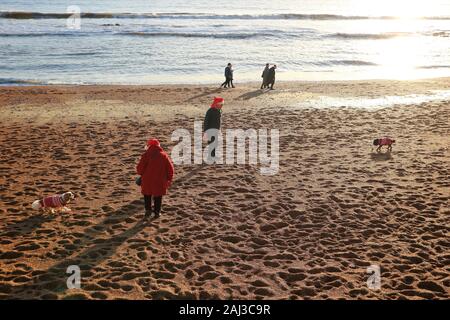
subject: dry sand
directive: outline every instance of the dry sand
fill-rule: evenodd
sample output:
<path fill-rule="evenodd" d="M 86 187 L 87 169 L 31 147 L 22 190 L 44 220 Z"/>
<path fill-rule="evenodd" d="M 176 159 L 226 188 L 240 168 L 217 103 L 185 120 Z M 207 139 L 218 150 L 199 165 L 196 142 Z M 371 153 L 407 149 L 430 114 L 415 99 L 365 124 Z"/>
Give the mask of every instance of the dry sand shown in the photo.
<path fill-rule="evenodd" d="M 0 298 L 157 299 L 189 298 L 282 299 L 328 298 L 367 299 L 448 299 L 450 295 L 449 209 L 450 187 L 450 101 L 441 101 L 373 110 L 350 108 L 321 109 L 301 108 L 303 102 L 321 95 L 341 97 L 379 97 L 385 95 L 424 93 L 430 89 L 449 89 L 450 79 L 417 81 L 382 81 L 281 83 L 276 91 L 263 93 L 254 89 L 260 84 L 246 84 L 232 90 L 195 86 L 88 86 L 0 87 Z M 223 166 L 176 166 L 176 178 L 170 193 L 163 201 L 163 213 L 160 219 L 142 223 L 143 204 L 138 187 L 134 183 L 135 167 L 147 137 L 158 137 L 169 153 L 174 145 L 169 136 L 176 127 L 193 131 L 193 120 L 201 120 L 214 95 L 225 97 L 223 128 L 272 128 L 280 130 L 280 172 L 274 176 L 261 176 L 258 166 L 243 165 Z M 69 190 L 79 194 L 70 214 L 40 214 L 30 209 L 31 202 L 44 196 Z M 371 141 L 384 133 L 396 137 L 397 143 L 390 155 L 371 153 Z M 70 265 L 81 266 L 81 289 L 68 290 L 66 268 Z M 381 290 L 372 290 L 366 286 L 369 265 L 379 265 L 381 269 Z"/>

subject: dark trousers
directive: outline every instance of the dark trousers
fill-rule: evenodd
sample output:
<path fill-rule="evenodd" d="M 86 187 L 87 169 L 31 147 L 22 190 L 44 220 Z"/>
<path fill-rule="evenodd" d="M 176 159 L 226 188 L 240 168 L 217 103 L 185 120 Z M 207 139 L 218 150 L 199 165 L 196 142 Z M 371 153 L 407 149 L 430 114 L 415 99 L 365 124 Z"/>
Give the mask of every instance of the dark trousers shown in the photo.
<path fill-rule="evenodd" d="M 229 88 L 232 84 L 232 79 L 227 77 L 225 81 L 225 82 L 222 83 L 221 86 L 222 87 L 226 88 L 228 86 Z"/>
<path fill-rule="evenodd" d="M 157 197 L 153 196 L 154 208 L 154 210 L 153 210 L 155 214 L 159 214 L 161 210 L 162 198 L 162 196 Z M 152 210 L 152 196 L 150 195 L 144 195 L 145 211 L 150 213 Z"/>
<path fill-rule="evenodd" d="M 269 85 L 272 90 L 275 83 L 275 80 L 271 81 L 268 85 L 268 87 Z"/>
<path fill-rule="evenodd" d="M 266 88 L 268 88 L 268 84 L 264 83 L 266 82 L 264 80 L 261 85 L 261 89 Z"/>

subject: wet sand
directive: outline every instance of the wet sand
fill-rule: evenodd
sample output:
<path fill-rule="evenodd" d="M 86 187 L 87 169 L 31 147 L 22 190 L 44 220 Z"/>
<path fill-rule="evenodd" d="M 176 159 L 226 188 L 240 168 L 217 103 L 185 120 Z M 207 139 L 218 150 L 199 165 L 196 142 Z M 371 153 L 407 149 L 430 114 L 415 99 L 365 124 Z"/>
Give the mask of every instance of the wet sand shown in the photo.
<path fill-rule="evenodd" d="M 282 83 L 272 92 L 257 90 L 259 84 L 243 84 L 230 91 L 200 86 L 84 86 L 0 87 L 0 280 L 0 299 L 212 299 L 405 299 L 448 299 L 450 295 L 449 217 L 450 181 L 450 101 L 441 101 L 374 109 L 346 108 L 302 108 L 302 103 L 321 96 L 374 98 L 389 95 L 408 95 L 449 88 L 450 79 L 417 81 L 308 82 Z M 194 120 L 201 121 L 213 96 L 224 96 L 223 128 L 280 129 L 280 167 L 277 176 L 261 176 L 258 165 L 177 166 L 174 184 L 164 199 L 162 217 L 142 224 L 143 204 L 138 187 L 134 183 L 136 165 L 146 140 L 157 136 L 169 154 L 175 143 L 170 140 L 173 129 L 184 128 L 192 132 Z M 69 214 L 44 214 L 31 210 L 31 202 L 44 196 L 71 190 L 79 195 Z M 372 140 L 382 135 L 389 135 L 398 140 L 390 154 L 376 154 L 372 148 Z M 81 266 L 81 289 L 66 289 L 66 270 L 69 265 Z M 378 265 L 381 271 L 381 290 L 373 290 L 367 287 L 367 266 Z"/>

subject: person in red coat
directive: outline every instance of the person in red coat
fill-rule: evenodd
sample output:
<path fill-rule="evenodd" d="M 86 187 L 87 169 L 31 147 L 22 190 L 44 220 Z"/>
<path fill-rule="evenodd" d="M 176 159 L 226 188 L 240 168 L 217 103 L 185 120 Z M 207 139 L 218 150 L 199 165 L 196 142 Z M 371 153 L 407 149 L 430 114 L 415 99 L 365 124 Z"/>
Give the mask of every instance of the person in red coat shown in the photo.
<path fill-rule="evenodd" d="M 174 167 L 168 155 L 162 149 L 158 140 L 156 139 L 150 139 L 147 143 L 145 152 L 141 157 L 136 170 L 141 177 L 141 191 L 144 196 L 145 208 L 145 219 L 150 217 L 152 210 L 152 199 L 153 197 L 155 218 L 159 218 L 160 214 L 162 201 L 162 196 L 165 195 L 172 182 L 174 173 Z"/>

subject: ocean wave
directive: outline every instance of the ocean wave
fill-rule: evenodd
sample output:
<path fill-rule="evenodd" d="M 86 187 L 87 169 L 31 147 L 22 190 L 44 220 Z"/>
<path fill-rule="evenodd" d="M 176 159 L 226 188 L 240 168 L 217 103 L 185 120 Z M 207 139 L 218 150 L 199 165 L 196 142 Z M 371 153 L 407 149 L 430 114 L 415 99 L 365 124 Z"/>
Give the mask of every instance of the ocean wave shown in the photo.
<path fill-rule="evenodd" d="M 213 29 L 209 32 L 205 30 L 201 32 L 186 32 L 174 30 L 160 31 L 161 29 L 157 28 L 153 30 L 145 31 L 120 30 L 114 29 L 96 28 L 98 29 L 79 31 L 81 30 L 47 32 L 49 31 L 22 33 L 18 32 L 8 33 L 0 33 L 0 38 L 5 37 L 54 37 L 52 36 L 60 37 L 99 36 L 103 35 L 110 36 L 125 36 L 148 37 L 163 37 L 168 38 L 172 37 L 185 38 L 205 38 L 228 39 L 251 39 L 255 38 L 294 39 L 301 39 L 308 40 L 312 39 L 329 38 L 340 40 L 379 40 L 390 39 L 399 37 L 416 36 L 449 37 L 450 33 L 446 31 L 438 32 L 411 33 L 403 32 L 379 33 L 368 34 L 362 33 L 344 33 L 322 34 L 312 29 L 305 29 L 301 31 L 267 30 L 256 30 L 252 32 L 245 31 L 241 32 L 237 31 L 233 32 L 217 32 Z M 100 26 L 105 28 L 105 25 Z"/>
<path fill-rule="evenodd" d="M 98 34 L 100 33 L 79 32 L 75 31 L 76 32 L 45 32 L 37 33 L 39 32 L 33 33 L 0 33 L 0 37 L 37 37 L 56 36 L 66 37 L 69 36 L 88 36 L 94 34 Z"/>
<path fill-rule="evenodd" d="M 280 37 L 279 33 L 262 32 L 248 33 L 201 33 L 179 32 L 119 32 L 115 35 L 133 36 L 150 37 L 170 37 L 193 38 L 206 38 L 229 39 L 246 39 L 266 37 Z"/>
<path fill-rule="evenodd" d="M 447 31 L 436 31 L 432 33 L 432 36 L 439 37 L 450 37 L 450 31 L 446 30 Z"/>
<path fill-rule="evenodd" d="M 10 11 L 4 11 L 0 13 L 0 18 L 9 19 L 17 19 L 21 20 L 21 19 L 25 20 L 30 19 L 66 19 L 73 15 L 73 13 L 44 13 L 40 12 Z M 102 18 L 113 18 L 115 14 L 111 13 L 81 13 L 81 17 L 94 19 L 97 18 L 101 19 Z"/>
<path fill-rule="evenodd" d="M 413 35 L 413 33 L 399 32 L 392 32 L 390 33 L 366 34 L 367 33 L 336 33 L 327 35 L 326 37 L 342 39 L 367 40 L 372 40 L 389 39 L 398 37 L 407 36 Z"/>
<path fill-rule="evenodd" d="M 450 65 L 429 65 L 427 66 L 422 66 L 416 67 L 419 69 L 445 69 L 450 68 Z"/>
<path fill-rule="evenodd" d="M 378 64 L 371 62 L 359 60 L 330 60 L 325 62 L 326 65 L 341 65 L 360 66 L 375 66 Z"/>
<path fill-rule="evenodd" d="M 303 14 L 297 13 L 275 14 L 240 14 L 242 15 L 230 14 L 226 15 L 222 14 L 200 13 L 188 13 L 184 12 L 164 13 L 104 13 L 82 12 L 80 17 L 91 19 L 106 19 L 110 18 L 131 19 L 153 18 L 154 19 L 217 19 L 224 20 L 228 19 L 237 20 L 250 20 L 254 19 L 273 20 L 365 20 L 374 19 L 389 20 L 398 19 L 398 17 L 392 16 L 369 16 L 347 15 L 323 14 Z M 73 13 L 48 13 L 38 12 L 16 11 L 1 11 L 0 18 L 9 19 L 65 19 L 71 16 Z M 436 16 L 432 17 L 417 17 L 417 19 L 436 20 L 450 20 L 450 16 Z"/>
<path fill-rule="evenodd" d="M 32 80 L 24 80 L 9 78 L 0 78 L 0 85 L 47 85 L 48 83 L 42 81 Z"/>
<path fill-rule="evenodd" d="M 320 35 L 313 31 L 302 31 L 289 32 L 278 30 L 273 31 L 239 32 L 193 32 L 159 31 L 130 31 L 104 30 L 79 31 L 40 32 L 22 33 L 0 33 L 0 38 L 5 37 L 54 37 L 52 36 L 61 37 L 98 36 L 104 35 L 109 36 L 120 36 L 153 37 L 163 37 L 168 38 L 172 37 L 179 38 L 205 38 L 228 39 L 251 39 L 255 38 L 296 39 L 318 39 L 318 37 L 331 38 L 343 40 L 376 40 L 389 39 L 398 37 L 414 35 L 413 33 L 392 33 L 370 34 L 354 34 L 340 33 Z M 429 33 L 421 35 L 430 36 L 437 36 Z"/>
<path fill-rule="evenodd" d="M 124 36 L 149 37 L 163 37 L 168 38 L 172 37 L 185 38 L 205 38 L 228 39 L 241 39 L 264 38 L 278 38 L 282 37 L 287 38 L 306 38 L 312 31 L 297 32 L 284 32 L 279 30 L 248 32 L 193 32 L 159 31 L 121 31 L 101 30 L 91 31 L 93 30 L 85 32 L 75 31 L 51 32 L 12 33 L 0 33 L 0 38 L 5 37 L 44 37 L 48 36 L 50 37 L 54 36 L 61 37 L 71 36 L 75 37 L 80 36 L 93 36 L 91 35 L 99 36 L 103 35 L 108 36 Z"/>

